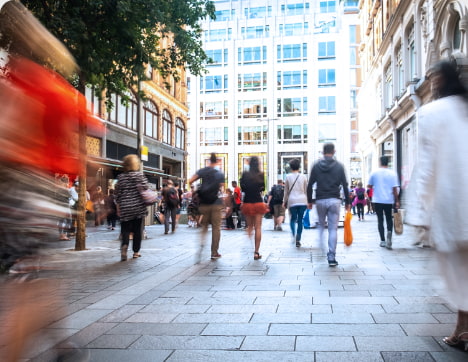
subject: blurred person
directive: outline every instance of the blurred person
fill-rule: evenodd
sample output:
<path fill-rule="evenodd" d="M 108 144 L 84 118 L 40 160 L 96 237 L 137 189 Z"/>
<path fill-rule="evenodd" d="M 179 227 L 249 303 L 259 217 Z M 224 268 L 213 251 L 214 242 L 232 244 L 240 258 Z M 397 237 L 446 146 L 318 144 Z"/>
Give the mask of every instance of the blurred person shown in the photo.
<path fill-rule="evenodd" d="M 117 207 L 117 213 L 120 219 L 121 229 L 121 261 L 127 260 L 127 252 L 131 233 L 133 235 L 132 246 L 133 254 L 133 258 L 141 257 L 140 251 L 144 224 L 144 219 L 147 214 L 147 208 L 141 195 L 141 190 L 145 190 L 149 189 L 149 185 L 147 179 L 140 170 L 140 161 L 137 155 L 133 154 L 128 154 L 123 159 L 123 168 L 124 172 L 118 175 L 118 181 L 115 188 L 115 196 Z"/>
<path fill-rule="evenodd" d="M 176 189 L 179 201 L 178 206 L 176 213 L 176 226 L 177 224 L 178 226 L 181 213 L 183 206 L 183 197 L 184 193 L 180 187 L 180 186 L 179 182 L 175 181 L 174 182 L 174 188 Z"/>
<path fill-rule="evenodd" d="M 268 210 L 268 206 L 263 202 L 262 193 L 265 189 L 264 173 L 260 171 L 259 164 L 259 158 L 255 156 L 251 156 L 249 163 L 249 170 L 243 172 L 240 180 L 240 184 L 244 194 L 243 202 L 241 210 L 246 219 L 247 225 L 247 232 L 250 239 L 254 232 L 254 260 L 262 259 L 262 255 L 259 252 L 262 234 L 262 220 L 264 215 Z"/>
<path fill-rule="evenodd" d="M 337 233 L 341 204 L 341 189 L 343 190 L 346 210 L 350 210 L 349 191 L 344 166 L 334 158 L 335 152 L 335 147 L 333 143 L 326 143 L 323 147 L 323 158 L 318 161 L 313 165 L 309 179 L 307 188 L 308 208 L 312 209 L 314 203 L 315 203 L 319 220 L 319 225 L 320 243 L 323 244 L 323 234 L 326 222 L 328 225 L 328 248 L 327 259 L 330 267 L 334 267 L 338 265 L 336 259 Z M 315 191 L 315 200 L 313 200 L 313 192 L 314 184 L 316 184 Z"/>
<path fill-rule="evenodd" d="M 357 208 L 358 220 L 360 221 L 364 221 L 364 206 L 365 206 L 367 202 L 366 200 L 367 196 L 366 191 L 363 187 L 363 186 L 362 182 L 358 182 L 357 186 L 354 190 L 354 198 L 352 202 L 353 208 L 354 206 Z"/>
<path fill-rule="evenodd" d="M 373 189 L 371 188 L 367 188 L 366 192 L 367 196 L 367 213 L 365 214 L 374 214 L 375 212 L 373 202 Z"/>
<path fill-rule="evenodd" d="M 274 229 L 276 231 L 282 231 L 282 224 L 284 220 L 285 214 L 285 209 L 283 205 L 284 193 L 284 187 L 283 180 L 279 179 L 276 185 L 273 185 L 268 196 L 267 204 L 272 206 L 273 211 Z"/>
<path fill-rule="evenodd" d="M 232 181 L 231 184 L 233 189 L 234 207 L 233 213 L 235 213 L 237 217 L 237 224 L 236 226 L 239 230 L 242 226 L 242 217 L 241 213 L 242 193 L 240 188 L 238 185 L 237 181 Z"/>
<path fill-rule="evenodd" d="M 70 208 L 65 208 L 62 217 L 58 220 L 59 241 L 69 241 L 68 233 L 70 232 L 71 224 L 71 217 Z M 63 205 L 69 205 L 69 198 L 68 187 L 69 179 L 64 175 L 57 179 L 56 199 Z"/>
<path fill-rule="evenodd" d="M 199 255 L 199 261 L 201 255 L 209 225 L 211 224 L 212 228 L 211 255 L 211 260 L 216 260 L 222 256 L 219 252 L 219 246 L 221 234 L 221 227 L 223 203 L 219 195 L 220 191 L 224 186 L 225 179 L 224 174 L 217 169 L 218 165 L 217 155 L 211 152 L 209 165 L 199 170 L 189 179 L 189 185 L 200 179 L 201 183 L 197 191 L 199 199 L 199 208 L 202 229 L 201 234 L 201 241 Z"/>
<path fill-rule="evenodd" d="M 199 227 L 200 225 L 200 215 L 199 208 L 200 202 L 198 193 L 194 185 L 191 185 L 191 196 L 187 207 L 188 219 L 188 227 Z"/>
<path fill-rule="evenodd" d="M 106 215 L 107 221 L 107 228 L 113 230 L 114 230 L 116 226 L 116 222 L 118 218 L 117 213 L 117 207 L 115 199 L 115 193 L 114 189 L 109 189 L 109 193 L 105 198 L 105 208 L 107 216 Z"/>
<path fill-rule="evenodd" d="M 95 190 L 91 197 L 91 200 L 93 204 L 94 210 L 94 219 L 95 226 L 99 226 L 103 224 L 103 222 L 105 215 L 105 200 L 104 202 L 105 197 L 102 191 L 102 187 L 100 186 L 96 186 Z"/>
<path fill-rule="evenodd" d="M 297 247 L 301 247 L 301 239 L 303 228 L 303 223 L 304 213 L 307 208 L 307 178 L 300 171 L 300 160 L 294 159 L 289 162 L 291 173 L 286 177 L 284 191 L 284 202 L 283 207 L 288 208 L 290 217 L 290 227 L 293 239 Z"/>
<path fill-rule="evenodd" d="M 2 328 L 0 332 L 1 360 L 8 362 L 18 361 L 24 358 L 23 353 L 45 326 L 61 318 L 57 312 L 63 308 L 63 283 L 42 277 L 43 262 L 47 263 L 47 242 L 56 239 L 57 224 L 69 211 L 64 192 L 57 197 L 54 173 L 77 174 L 80 167 L 76 150 L 73 146 L 80 117 L 89 125 L 99 128 L 87 111 L 85 98 L 74 89 L 61 75 L 43 66 L 48 65 L 67 77 L 77 70 L 74 60 L 64 46 L 48 32 L 19 1 L 1 1 L 0 6 L 0 46 L 6 46 L 9 50 L 7 62 L 0 70 L 0 97 L 2 104 L 0 115 L 0 205 L 0 278 L 3 290 L 0 295 Z M 43 64 L 36 63 L 23 57 L 28 56 Z"/>
<path fill-rule="evenodd" d="M 427 238 L 435 245 L 440 274 L 445 282 L 447 299 L 458 311 L 456 326 L 451 335 L 444 338 L 443 342 L 451 346 L 459 346 L 468 349 L 468 232 L 466 225 L 465 214 L 468 201 L 468 172 L 466 157 L 468 146 L 466 139 L 468 132 L 468 93 L 461 81 L 455 65 L 447 61 L 443 61 L 436 64 L 427 72 L 434 100 L 418 110 L 418 157 L 410 184 L 405 222 L 418 228 L 418 233 L 423 242 Z"/>
<path fill-rule="evenodd" d="M 235 204 L 232 190 L 229 188 L 226 189 L 226 194 L 224 197 L 225 216 L 226 224 L 226 228 L 227 230 L 231 230 L 235 229 L 235 227 L 233 219 L 233 211 L 235 207 Z"/>
<path fill-rule="evenodd" d="M 180 207 L 180 200 L 179 195 L 177 190 L 174 186 L 173 180 L 168 180 L 165 187 L 163 188 L 162 193 L 163 201 L 165 205 L 164 218 L 164 223 L 165 227 L 164 234 L 169 234 L 170 222 L 171 224 L 172 233 L 175 233 L 177 221 L 177 211 Z"/>
<path fill-rule="evenodd" d="M 372 173 L 368 182 L 368 188 L 373 189 L 373 200 L 378 222 L 378 229 L 381 241 L 379 246 L 384 247 L 390 250 L 392 249 L 393 217 L 392 215 L 393 207 L 398 209 L 400 206 L 398 193 L 399 183 L 397 174 L 392 170 L 388 168 L 389 158 L 383 155 L 380 159 L 380 168 Z M 384 225 L 383 225 L 385 215 L 387 234 L 385 240 Z"/>

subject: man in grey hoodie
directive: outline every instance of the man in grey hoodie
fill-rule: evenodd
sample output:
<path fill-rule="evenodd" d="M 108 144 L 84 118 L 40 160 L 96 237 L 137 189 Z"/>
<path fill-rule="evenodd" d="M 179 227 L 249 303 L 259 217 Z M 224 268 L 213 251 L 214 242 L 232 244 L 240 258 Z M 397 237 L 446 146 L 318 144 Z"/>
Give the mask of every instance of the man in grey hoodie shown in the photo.
<path fill-rule="evenodd" d="M 319 219 L 319 228 L 320 240 L 322 243 L 323 233 L 326 220 L 328 224 L 328 249 L 327 257 L 329 266 L 334 266 L 339 265 L 335 258 L 337 242 L 337 233 L 341 202 L 340 193 L 340 185 L 342 188 L 347 211 L 350 209 L 348 184 L 343 165 L 334 159 L 335 149 L 334 144 L 330 143 L 326 143 L 323 147 L 323 158 L 318 161 L 313 165 L 310 176 L 307 189 L 308 209 L 312 209 L 314 202 L 317 208 L 317 212 Z M 313 199 L 312 191 L 315 183 L 315 199 Z"/>

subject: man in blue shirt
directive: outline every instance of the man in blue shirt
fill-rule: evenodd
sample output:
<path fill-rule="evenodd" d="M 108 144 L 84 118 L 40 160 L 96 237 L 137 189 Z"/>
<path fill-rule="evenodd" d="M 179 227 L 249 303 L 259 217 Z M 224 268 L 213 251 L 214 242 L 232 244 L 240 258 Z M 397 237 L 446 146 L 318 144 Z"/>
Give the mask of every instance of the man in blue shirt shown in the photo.
<path fill-rule="evenodd" d="M 376 171 L 372 173 L 368 182 L 368 187 L 373 189 L 373 198 L 374 206 L 378 221 L 378 228 L 381 240 L 380 246 L 388 249 L 392 249 L 392 232 L 393 228 L 392 211 L 392 207 L 399 208 L 400 206 L 398 194 L 399 190 L 399 183 L 397 174 L 392 170 L 388 168 L 389 158 L 383 155 L 380 159 L 380 163 L 381 167 Z M 385 215 L 387 230 L 387 239 L 385 239 L 383 221 L 384 213 Z"/>

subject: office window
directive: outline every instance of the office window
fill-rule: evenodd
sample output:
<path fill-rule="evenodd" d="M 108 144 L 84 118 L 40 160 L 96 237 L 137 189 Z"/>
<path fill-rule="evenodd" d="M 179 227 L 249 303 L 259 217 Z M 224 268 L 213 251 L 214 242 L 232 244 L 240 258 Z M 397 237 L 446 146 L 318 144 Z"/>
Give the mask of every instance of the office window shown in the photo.
<path fill-rule="evenodd" d="M 277 62 L 286 62 L 303 61 L 307 60 L 307 43 L 301 44 L 289 44 L 277 45 Z"/>
<path fill-rule="evenodd" d="M 307 124 L 301 125 L 277 125 L 277 134 L 278 144 L 291 144 L 295 143 L 298 144 L 303 143 L 307 143 Z"/>
<path fill-rule="evenodd" d="M 212 50 L 205 50 L 205 52 L 210 59 L 211 59 L 213 63 L 209 64 L 206 65 L 209 67 L 214 67 L 218 66 L 227 65 L 228 61 L 228 49 L 216 49 Z"/>
<path fill-rule="evenodd" d="M 238 118 L 259 118 L 267 116 L 267 99 L 260 99 L 256 100 L 238 100 Z"/>
<path fill-rule="evenodd" d="M 281 5 L 281 13 L 286 15 L 288 16 L 299 15 L 308 14 L 309 12 L 309 3 L 296 3 L 292 4 L 285 4 Z"/>
<path fill-rule="evenodd" d="M 319 69 L 318 79 L 318 83 L 319 87 L 327 87 L 334 86 L 336 85 L 335 74 L 335 69 Z"/>
<path fill-rule="evenodd" d="M 145 135 L 153 138 L 158 139 L 159 119 L 159 114 L 158 109 L 155 104 L 151 101 L 145 101 L 143 108 L 143 116 L 145 124 L 144 128 L 145 130 Z"/>
<path fill-rule="evenodd" d="M 100 116 L 100 106 L 101 102 L 98 97 L 94 87 L 86 86 L 85 91 L 85 96 L 87 100 L 87 107 L 90 112 L 95 115 Z"/>
<path fill-rule="evenodd" d="M 335 44 L 334 40 L 329 42 L 319 42 L 318 45 L 318 58 L 321 59 L 328 59 L 335 58 Z"/>
<path fill-rule="evenodd" d="M 279 27 L 279 33 L 284 36 L 286 36 L 303 35 L 308 34 L 308 22 L 303 22 L 305 23 L 300 23 L 284 24 L 280 24 Z"/>
<path fill-rule="evenodd" d="M 350 105 L 352 109 L 356 109 L 357 107 L 357 90 L 351 90 L 350 93 Z"/>
<path fill-rule="evenodd" d="M 267 46 L 259 46 L 257 47 L 250 47 L 238 48 L 238 65 L 255 64 L 265 64 L 267 59 Z"/>
<path fill-rule="evenodd" d="M 281 71 L 277 72 L 277 89 L 303 89 L 307 88 L 307 70 L 299 71 L 285 71 L 281 72 Z"/>
<path fill-rule="evenodd" d="M 200 78 L 200 93 L 214 93 L 227 92 L 228 88 L 228 74 L 223 75 L 210 75 Z"/>
<path fill-rule="evenodd" d="M 238 74 L 238 91 L 259 91 L 266 90 L 267 86 L 267 75 L 268 74 L 265 72 L 260 73 Z"/>
<path fill-rule="evenodd" d="M 385 69 L 385 79 L 384 88 L 385 86 L 384 92 L 384 96 L 385 108 L 389 108 L 392 106 L 393 102 L 393 84 L 392 67 L 390 62 Z"/>
<path fill-rule="evenodd" d="M 133 93 L 126 92 L 127 100 L 122 101 L 122 97 L 113 93 L 110 97 L 114 105 L 113 109 L 109 113 L 108 118 L 109 122 L 115 123 L 129 129 L 136 130 L 137 128 L 137 101 Z"/>
<path fill-rule="evenodd" d="M 336 111 L 335 96 L 323 96 L 319 97 L 319 113 L 336 113 Z"/>
<path fill-rule="evenodd" d="M 350 65 L 357 65 L 357 47 L 353 46 L 351 47 L 350 48 Z"/>
<path fill-rule="evenodd" d="M 185 127 L 184 123 L 181 118 L 176 118 L 175 127 L 175 147 L 176 147 L 180 149 L 185 149 Z"/>
<path fill-rule="evenodd" d="M 404 71 L 402 52 L 401 49 L 401 45 L 397 48 L 396 53 L 396 71 L 395 88 L 398 94 L 396 95 L 400 96 L 405 90 Z"/>
<path fill-rule="evenodd" d="M 241 29 L 241 33 L 244 39 L 262 38 L 269 37 L 269 25 L 264 25 L 266 26 L 260 26 L 242 27 Z"/>
<path fill-rule="evenodd" d="M 252 18 L 250 19 L 256 18 L 260 18 L 271 17 L 272 10 L 272 6 L 262 6 L 260 7 L 255 7 L 245 8 L 244 10 L 244 14 L 246 18 Z"/>
<path fill-rule="evenodd" d="M 226 29 L 218 29 L 208 30 L 204 32 L 204 41 L 207 42 L 218 41 L 227 40 L 231 40 L 232 34 L 232 30 L 233 29 L 230 28 Z"/>
<path fill-rule="evenodd" d="M 268 136 L 268 125 L 259 125 L 257 126 L 238 126 L 238 145 L 250 145 L 267 144 Z"/>
<path fill-rule="evenodd" d="M 298 97 L 296 98 L 281 98 L 277 99 L 277 116 L 280 117 L 307 116 L 307 97 L 302 98 Z"/>
<path fill-rule="evenodd" d="M 200 128 L 200 146 L 209 146 L 228 145 L 228 127 L 214 127 L 208 128 Z"/>
<path fill-rule="evenodd" d="M 164 110 L 163 113 L 163 142 L 167 144 L 171 144 L 172 138 L 172 118 L 170 114 L 167 110 Z"/>
<path fill-rule="evenodd" d="M 409 75 L 410 79 L 408 80 L 413 80 L 417 79 L 416 66 L 416 54 L 415 43 L 414 32 L 414 28 L 412 27 L 409 31 L 407 36 L 408 52 Z"/>
<path fill-rule="evenodd" d="M 335 142 L 336 140 L 336 124 L 319 124 L 318 127 L 318 139 L 319 143 L 324 143 Z"/>
<path fill-rule="evenodd" d="M 357 42 L 357 36 L 356 25 L 350 25 L 349 28 L 349 40 L 350 44 L 356 44 Z"/>
<path fill-rule="evenodd" d="M 216 19 L 214 20 L 215 22 L 222 21 L 228 21 L 232 20 L 235 16 L 235 9 L 229 9 L 227 10 L 217 10 L 215 11 Z"/>
<path fill-rule="evenodd" d="M 228 101 L 214 101 L 212 102 L 200 102 L 200 115 L 201 119 L 227 119 L 228 115 Z"/>
<path fill-rule="evenodd" d="M 330 0 L 332 1 L 320 1 L 320 13 L 327 13 L 336 12 L 336 1 L 334 0 Z"/>

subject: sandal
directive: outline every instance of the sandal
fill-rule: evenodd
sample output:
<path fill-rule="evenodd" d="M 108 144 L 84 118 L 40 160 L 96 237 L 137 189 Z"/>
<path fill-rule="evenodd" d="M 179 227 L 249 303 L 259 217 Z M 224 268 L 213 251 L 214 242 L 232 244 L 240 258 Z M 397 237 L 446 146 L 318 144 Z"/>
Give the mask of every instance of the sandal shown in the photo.
<path fill-rule="evenodd" d="M 137 252 L 138 253 L 134 253 L 133 256 L 134 259 L 137 258 L 141 257 L 141 254 Z"/>
<path fill-rule="evenodd" d="M 259 254 L 259 252 L 254 252 L 254 260 L 258 260 L 262 258 L 262 255 Z"/>

